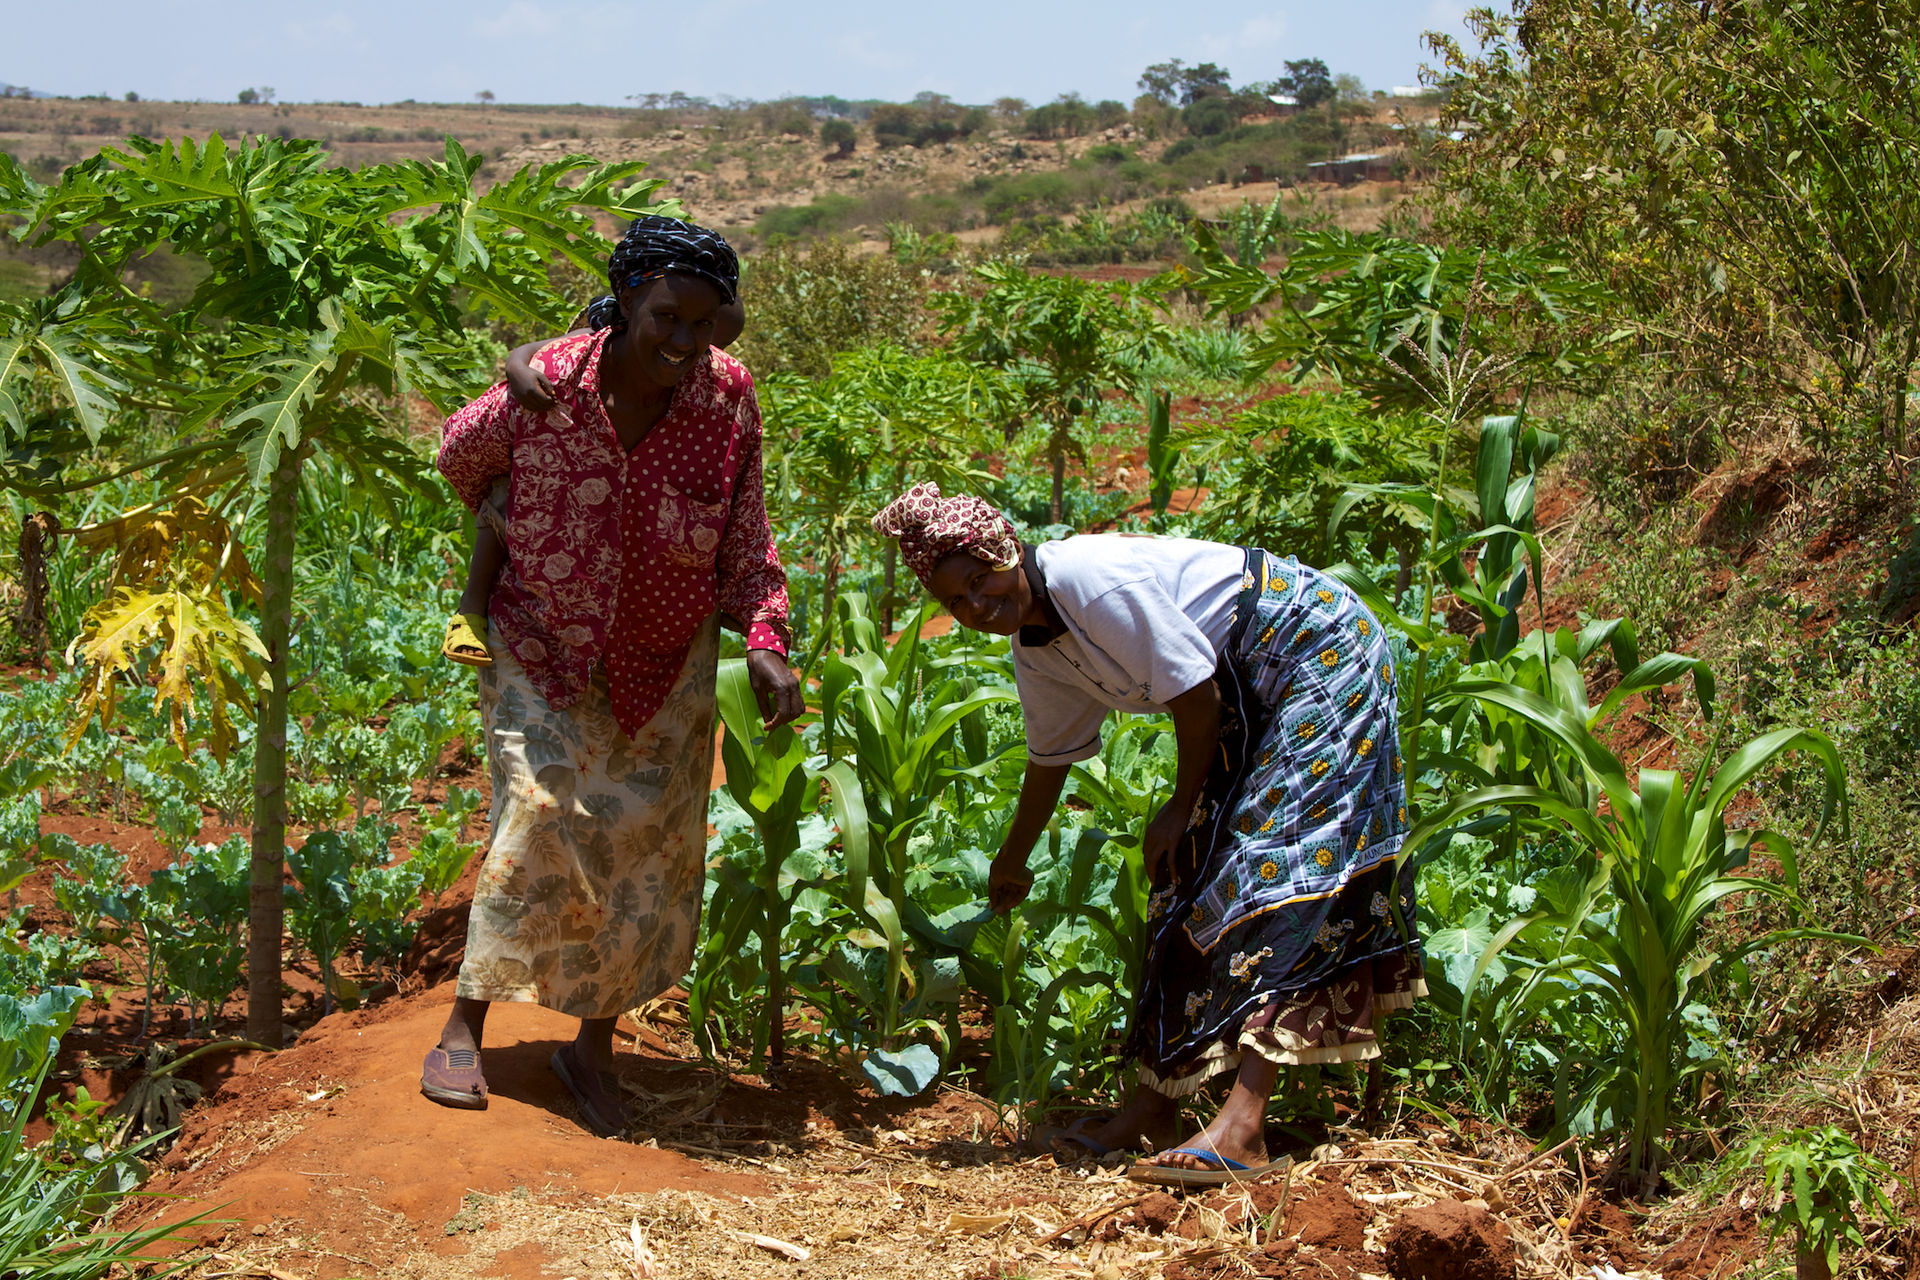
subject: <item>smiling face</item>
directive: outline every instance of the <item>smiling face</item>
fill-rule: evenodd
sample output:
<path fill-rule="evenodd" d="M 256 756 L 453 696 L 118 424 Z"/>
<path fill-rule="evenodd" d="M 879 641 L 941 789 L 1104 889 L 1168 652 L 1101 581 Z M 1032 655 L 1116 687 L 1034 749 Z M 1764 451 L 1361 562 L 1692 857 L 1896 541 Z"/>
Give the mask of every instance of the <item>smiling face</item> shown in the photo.
<path fill-rule="evenodd" d="M 934 568 L 927 587 L 963 627 L 991 634 L 1012 635 L 1025 626 L 1042 622 L 1041 611 L 1021 566 L 998 570 L 970 552 L 956 552 L 942 559 Z"/>
<path fill-rule="evenodd" d="M 694 359 L 712 343 L 724 298 L 708 281 L 690 275 L 671 274 L 622 292 L 619 302 L 627 324 L 621 339 L 623 356 L 642 380 L 662 388 L 672 388 L 685 374 Z"/>

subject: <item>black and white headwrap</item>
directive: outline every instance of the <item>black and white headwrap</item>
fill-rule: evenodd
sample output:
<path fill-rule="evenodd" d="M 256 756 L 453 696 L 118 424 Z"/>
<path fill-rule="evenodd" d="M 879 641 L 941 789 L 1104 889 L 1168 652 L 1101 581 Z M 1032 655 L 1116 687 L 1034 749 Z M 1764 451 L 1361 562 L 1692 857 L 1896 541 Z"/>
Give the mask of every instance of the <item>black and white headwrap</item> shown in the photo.
<path fill-rule="evenodd" d="M 729 304 L 737 298 L 740 269 L 737 255 L 723 237 L 709 229 L 669 217 L 650 215 L 635 219 L 609 258 L 608 277 L 615 294 L 675 272 L 694 276 L 712 284 Z M 595 298 L 587 308 L 588 327 L 598 330 L 624 324 L 615 295 L 607 295 Z"/>

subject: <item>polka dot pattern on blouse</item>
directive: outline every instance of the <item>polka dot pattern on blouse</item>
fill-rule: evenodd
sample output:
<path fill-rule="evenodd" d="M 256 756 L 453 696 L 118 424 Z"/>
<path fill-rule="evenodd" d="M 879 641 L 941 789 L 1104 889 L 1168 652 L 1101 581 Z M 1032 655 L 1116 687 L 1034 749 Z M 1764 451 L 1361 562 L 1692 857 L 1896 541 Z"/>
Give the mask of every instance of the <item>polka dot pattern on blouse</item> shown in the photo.
<path fill-rule="evenodd" d="M 541 415 L 519 408 L 502 383 L 447 420 L 437 465 L 468 506 L 477 508 L 498 476 L 510 477 L 507 541 L 510 561 L 493 590 L 488 620 L 554 708 L 578 700 L 597 661 L 605 664 L 615 715 L 629 736 L 654 716 L 670 691 L 698 627 L 716 610 L 746 635 L 748 646 L 786 653 L 787 586 L 765 510 L 759 410 L 748 371 L 725 353 L 710 349 L 687 370 L 666 413 L 629 453 L 621 448 L 600 396 L 600 361 L 608 330 L 550 344 L 537 357 L 556 393 L 556 407 Z"/>

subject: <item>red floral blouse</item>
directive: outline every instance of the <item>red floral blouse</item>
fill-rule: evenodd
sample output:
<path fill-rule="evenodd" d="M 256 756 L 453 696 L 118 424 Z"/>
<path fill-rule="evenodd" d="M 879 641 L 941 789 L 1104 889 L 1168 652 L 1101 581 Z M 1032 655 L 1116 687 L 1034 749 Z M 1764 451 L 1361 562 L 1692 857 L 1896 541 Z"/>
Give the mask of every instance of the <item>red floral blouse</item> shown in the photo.
<path fill-rule="evenodd" d="M 604 660 L 616 719 L 629 735 L 651 720 L 669 694 L 696 631 L 716 609 L 755 647 L 787 653 L 788 596 L 764 503 L 760 417 L 751 376 L 737 360 L 712 348 L 683 375 L 667 413 L 630 452 L 623 451 L 600 398 L 600 359 L 609 331 L 603 331 L 551 343 L 537 357 L 555 391 L 556 407 L 542 415 L 520 408 L 500 383 L 446 420 L 437 466 L 464 502 L 477 512 L 497 478 L 511 478 L 505 534 L 510 558 L 490 596 L 489 625 L 553 708 L 571 706 L 586 688 L 595 660 Z"/>

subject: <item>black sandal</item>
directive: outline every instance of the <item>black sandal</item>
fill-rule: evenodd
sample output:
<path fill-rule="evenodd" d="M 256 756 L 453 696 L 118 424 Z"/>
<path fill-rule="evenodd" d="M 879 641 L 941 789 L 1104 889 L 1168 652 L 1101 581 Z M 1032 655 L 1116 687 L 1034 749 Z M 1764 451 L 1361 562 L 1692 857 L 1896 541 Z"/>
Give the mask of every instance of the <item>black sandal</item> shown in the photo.
<path fill-rule="evenodd" d="M 597 1084 L 601 1092 L 618 1106 L 619 1090 L 617 1077 L 611 1072 L 590 1073 L 578 1060 L 570 1043 L 556 1050 L 550 1058 L 550 1067 L 570 1092 L 577 1104 L 586 1127 L 602 1138 L 613 1138 L 622 1134 L 627 1126 L 627 1118 L 622 1112 L 607 1116 L 589 1092 L 590 1086 Z"/>

